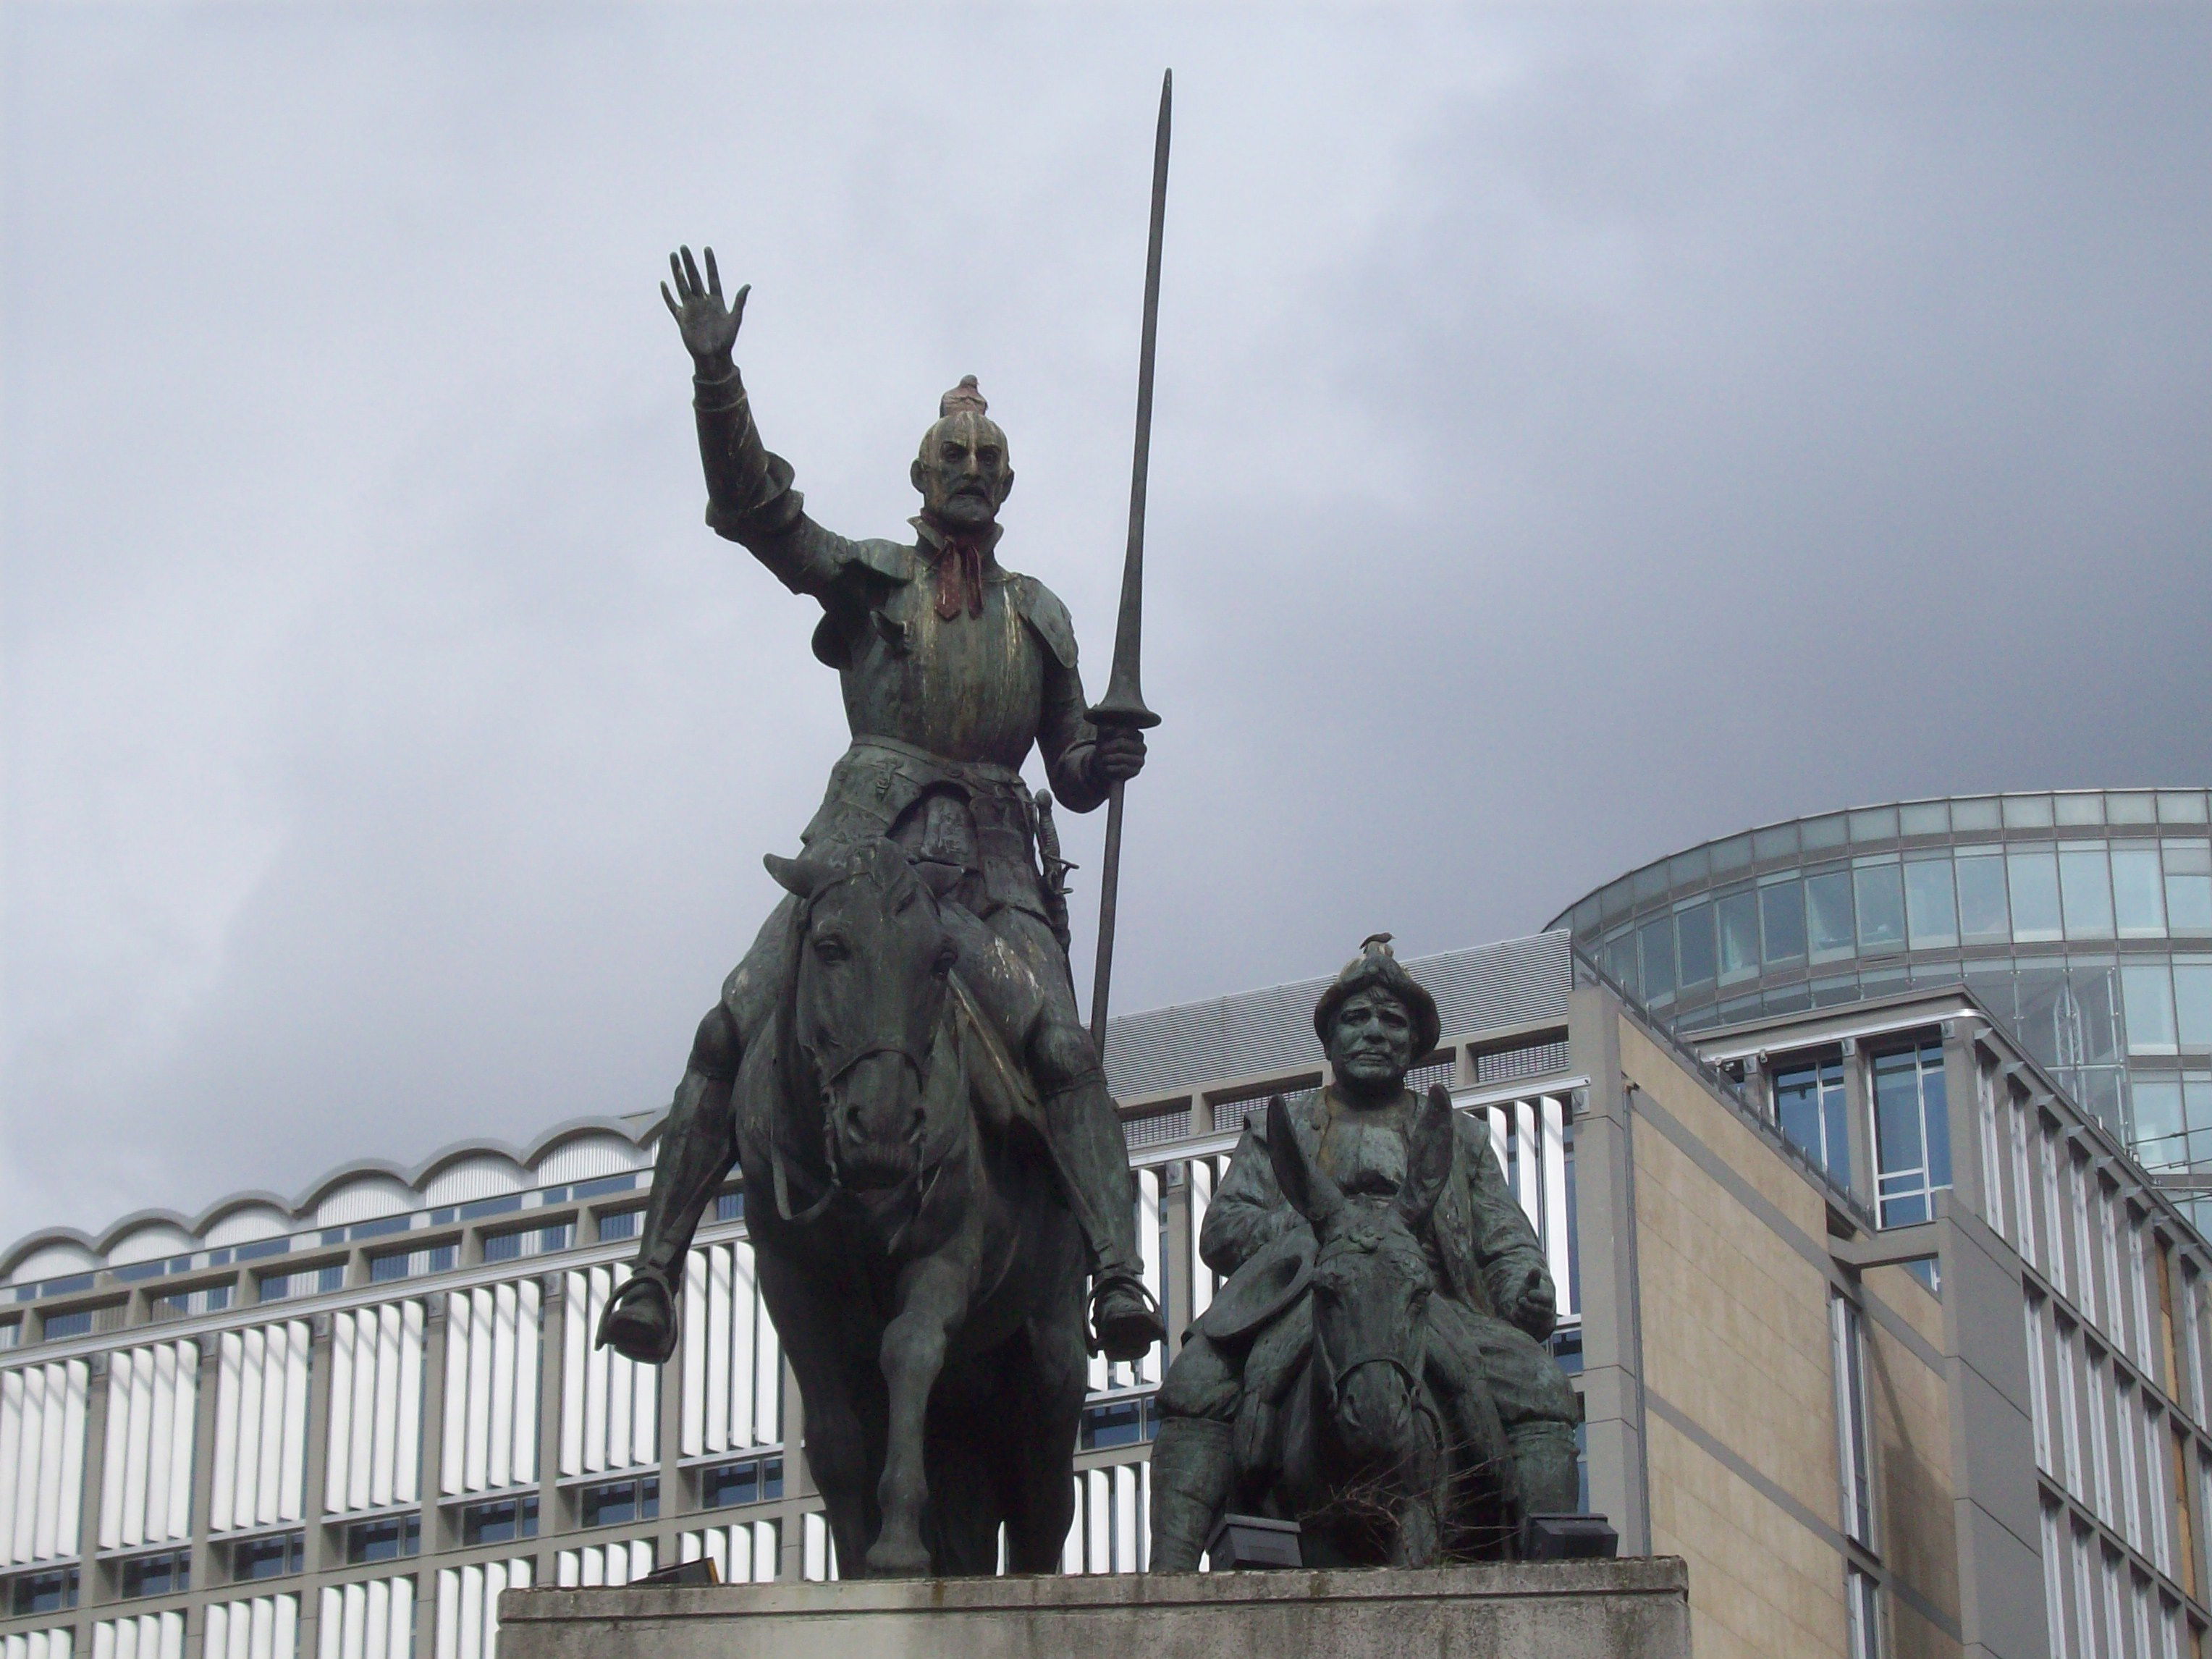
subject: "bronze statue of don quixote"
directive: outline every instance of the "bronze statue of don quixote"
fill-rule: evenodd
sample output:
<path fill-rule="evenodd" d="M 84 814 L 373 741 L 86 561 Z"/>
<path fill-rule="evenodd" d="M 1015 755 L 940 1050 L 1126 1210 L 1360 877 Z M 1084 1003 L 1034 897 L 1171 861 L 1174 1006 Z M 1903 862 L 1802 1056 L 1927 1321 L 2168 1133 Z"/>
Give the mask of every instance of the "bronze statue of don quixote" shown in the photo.
<path fill-rule="evenodd" d="M 1070 614 L 1048 587 L 1000 562 L 1001 513 L 1015 479 L 1008 443 L 973 375 L 946 392 L 909 468 L 921 501 L 910 538 L 848 540 L 811 520 L 788 463 L 765 448 L 734 359 L 748 289 L 726 299 L 714 252 L 675 253 L 663 295 L 694 362 L 694 404 L 711 526 L 821 608 L 812 652 L 839 675 L 852 736 L 794 856 L 766 859 L 784 894 L 701 1023 L 663 1130 L 635 1261 L 602 1321 L 598 1340 L 654 1364 L 675 1352 L 684 1260 L 706 1204 L 737 1165 L 762 1291 L 804 1397 L 806 1459 L 846 1577 L 1056 1572 L 1073 1512 L 1073 1459 L 1091 1353 L 1134 1360 L 1170 1336 L 1142 1279 L 1125 1139 L 1102 1066 L 1125 785 L 1142 770 L 1150 726 L 1139 677 L 1144 531 L 1171 92 L 1164 82 L 1156 142 L 1127 547 L 1112 672 L 1102 701 L 1086 702 Z M 1415 1102 L 1403 1079 L 1437 1039 L 1435 1006 L 1377 936 L 1325 996 L 1316 1023 L 1334 1080 L 1297 1108 L 1276 1101 L 1243 1138 L 1200 1246 L 1228 1282 L 1170 1366 L 1153 1461 L 1152 1569 L 1191 1571 L 1226 1510 L 1299 1522 L 1307 1564 L 1407 1564 L 1510 1555 L 1522 1515 L 1575 1508 L 1572 1396 L 1546 1352 L 1553 1291 L 1489 1146 L 1442 1093 Z M 1083 813 L 1108 806 L 1097 960 L 1088 1024 L 1078 1013 L 1054 807 Z M 1020 771 L 1034 750 L 1051 788 L 1031 793 Z"/>

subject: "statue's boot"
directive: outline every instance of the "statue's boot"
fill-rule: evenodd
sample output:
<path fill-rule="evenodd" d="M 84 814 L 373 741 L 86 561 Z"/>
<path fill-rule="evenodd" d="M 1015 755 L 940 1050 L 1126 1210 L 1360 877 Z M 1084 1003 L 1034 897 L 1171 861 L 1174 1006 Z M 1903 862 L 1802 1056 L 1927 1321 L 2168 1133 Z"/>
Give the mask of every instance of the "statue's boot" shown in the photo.
<path fill-rule="evenodd" d="M 1096 1071 L 1043 1098 L 1046 1128 L 1072 1208 L 1091 1253 L 1094 1273 L 1091 1313 L 1095 1347 L 1114 1361 L 1133 1362 L 1165 1337 L 1165 1327 L 1156 1300 L 1143 1283 L 1125 1139 L 1102 1072 Z"/>
<path fill-rule="evenodd" d="M 1148 1571 L 1157 1573 L 1195 1573 L 1209 1534 L 1227 1498 L 1231 1476 L 1231 1425 L 1202 1418 L 1170 1417 L 1162 1424 L 1151 1456 L 1151 1532 Z"/>
<path fill-rule="evenodd" d="M 1570 1425 L 1548 1420 L 1519 1424 L 1506 1432 L 1517 1477 L 1523 1514 L 1575 1513 L 1581 1506 L 1574 1429 Z"/>
<path fill-rule="evenodd" d="M 659 1141 L 653 1181 L 630 1276 L 611 1298 L 600 1319 L 596 1340 L 640 1363 L 660 1364 L 674 1354 L 679 1328 L 678 1289 L 686 1254 L 705 1209 L 735 1159 L 734 1127 L 729 1103 L 735 1068 L 732 1040 L 707 1027 L 723 1022 L 719 1006 L 703 1022 L 692 1060 L 674 1097 Z"/>

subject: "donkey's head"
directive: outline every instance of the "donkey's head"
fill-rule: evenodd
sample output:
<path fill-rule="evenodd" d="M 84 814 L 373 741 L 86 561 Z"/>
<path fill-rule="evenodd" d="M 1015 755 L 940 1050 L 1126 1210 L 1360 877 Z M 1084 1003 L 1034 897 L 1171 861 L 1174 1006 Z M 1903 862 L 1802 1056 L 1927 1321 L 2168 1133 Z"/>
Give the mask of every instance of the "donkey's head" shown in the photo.
<path fill-rule="evenodd" d="M 797 935 L 791 1036 L 821 1097 L 826 1156 L 838 1180 L 854 1189 L 894 1186 L 916 1171 L 924 1115 L 923 1083 L 956 951 L 941 921 L 937 895 L 898 847 L 876 837 L 824 860 L 767 858 L 769 873 L 802 902 Z"/>
<path fill-rule="evenodd" d="M 1427 1410 L 1420 1395 L 1432 1273 L 1420 1237 L 1451 1168 L 1453 1130 L 1449 1097 L 1432 1094 L 1418 1115 L 1409 1141 L 1406 1179 L 1395 1194 L 1347 1194 L 1304 1152 L 1279 1097 L 1268 1108 L 1268 1152 L 1278 1183 L 1286 1200 L 1310 1223 L 1318 1245 L 1311 1283 L 1314 1328 L 1313 1364 L 1321 1418 L 1346 1456 L 1357 1466 L 1380 1471 L 1404 1467 L 1423 1443 L 1415 1419 Z"/>

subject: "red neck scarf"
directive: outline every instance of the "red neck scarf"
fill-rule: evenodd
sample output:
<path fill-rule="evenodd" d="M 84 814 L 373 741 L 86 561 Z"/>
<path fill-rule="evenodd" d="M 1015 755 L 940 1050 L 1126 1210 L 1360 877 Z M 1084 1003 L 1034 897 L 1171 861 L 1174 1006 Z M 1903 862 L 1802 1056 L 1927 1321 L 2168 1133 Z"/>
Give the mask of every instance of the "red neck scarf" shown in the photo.
<path fill-rule="evenodd" d="M 942 538 L 934 553 L 933 566 L 936 580 L 935 610 L 939 620 L 951 623 L 963 613 L 979 618 L 983 612 L 985 546 L 978 540 L 955 537 L 939 531 Z"/>

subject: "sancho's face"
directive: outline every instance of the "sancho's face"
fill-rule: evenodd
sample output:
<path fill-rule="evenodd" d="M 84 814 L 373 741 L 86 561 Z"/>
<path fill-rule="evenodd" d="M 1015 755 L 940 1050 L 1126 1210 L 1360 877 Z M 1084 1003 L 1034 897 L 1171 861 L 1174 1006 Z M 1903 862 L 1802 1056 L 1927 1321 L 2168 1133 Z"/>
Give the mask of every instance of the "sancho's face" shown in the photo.
<path fill-rule="evenodd" d="M 1411 1017 L 1402 1003 L 1385 991 L 1370 988 L 1353 993 L 1339 1008 L 1327 1051 L 1338 1079 L 1356 1092 L 1369 1094 L 1399 1089 L 1413 1060 L 1413 1030 Z"/>
<path fill-rule="evenodd" d="M 910 474 L 929 514 L 951 530 L 980 532 L 992 524 L 1014 480 L 1003 433 L 988 417 L 963 410 L 939 421 L 927 434 Z"/>

